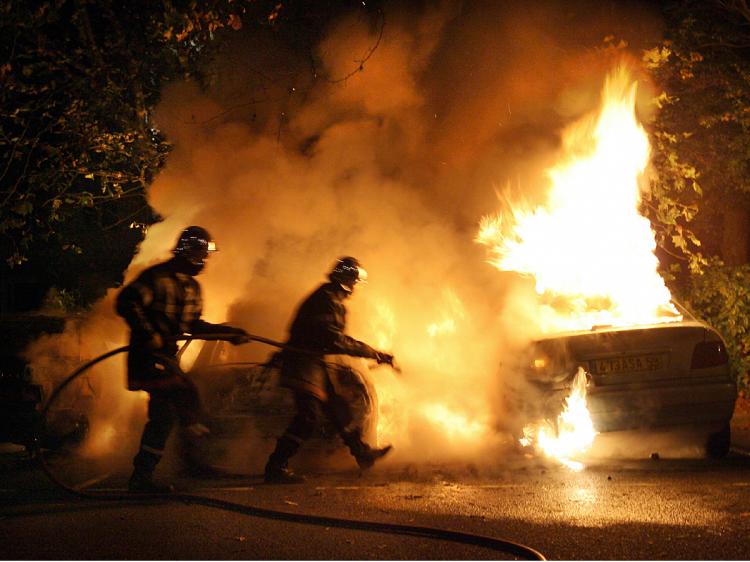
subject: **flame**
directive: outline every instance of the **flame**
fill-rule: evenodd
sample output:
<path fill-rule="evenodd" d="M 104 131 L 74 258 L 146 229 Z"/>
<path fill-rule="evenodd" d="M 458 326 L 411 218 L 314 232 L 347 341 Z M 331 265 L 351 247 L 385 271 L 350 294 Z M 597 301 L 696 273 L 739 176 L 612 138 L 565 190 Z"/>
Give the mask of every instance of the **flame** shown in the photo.
<path fill-rule="evenodd" d="M 447 288 L 443 290 L 442 308 L 440 320 L 429 324 L 426 329 L 428 335 L 433 338 L 444 335 L 457 333 L 457 321 L 465 320 L 466 316 L 466 312 L 462 303 L 458 296 L 451 289 Z"/>
<path fill-rule="evenodd" d="M 590 329 L 595 326 L 624 326 L 675 321 L 682 319 L 671 300 L 670 292 L 658 272 L 655 237 L 648 220 L 639 213 L 650 149 L 647 134 L 635 116 L 637 84 L 622 66 L 606 77 L 600 110 L 572 124 L 563 134 L 562 159 L 545 173 L 549 182 L 546 199 L 542 205 L 516 204 L 506 201 L 506 209 L 481 221 L 477 241 L 490 248 L 492 264 L 501 270 L 516 272 L 533 278 L 539 299 L 539 327 L 543 333 Z M 529 424 L 524 430 L 523 446 L 531 446 L 577 471 L 583 466 L 570 459 L 590 448 L 596 434 L 586 404 L 586 374 L 579 368 L 561 414 L 555 422 L 545 420 Z"/>
<path fill-rule="evenodd" d="M 557 313 L 541 328 L 545 331 L 588 329 L 596 325 L 630 325 L 673 321 L 681 318 L 671 302 L 671 294 L 657 271 L 656 242 L 649 221 L 638 212 L 650 149 L 647 134 L 634 115 L 637 84 L 632 81 L 624 68 L 619 68 L 606 79 L 602 94 L 603 104 L 597 114 L 580 120 L 563 133 L 563 149 L 565 156 L 560 163 L 546 171 L 550 184 L 546 204 L 533 208 L 523 205 L 511 206 L 506 211 L 482 219 L 477 241 L 489 247 L 492 255 L 491 263 L 501 270 L 516 272 L 534 277 L 537 293 L 553 304 Z"/>
<path fill-rule="evenodd" d="M 393 345 L 394 336 L 396 332 L 396 321 L 394 312 L 388 303 L 384 301 L 375 301 L 374 314 L 371 315 L 371 331 L 375 336 L 375 346 L 380 349 L 391 349 Z"/>
<path fill-rule="evenodd" d="M 409 375 L 399 376 L 377 376 L 378 400 L 377 439 L 378 443 L 390 443 L 396 440 L 401 444 L 419 434 L 412 444 L 417 447 L 423 446 L 424 436 L 434 436 L 449 441 L 452 450 L 466 451 L 466 447 L 476 447 L 491 430 L 486 408 L 478 407 L 476 401 L 450 390 L 462 384 L 456 378 L 466 360 L 462 343 L 470 326 L 468 311 L 455 290 L 445 286 L 441 291 L 441 297 L 435 299 L 433 307 L 422 309 L 418 315 L 409 315 L 400 310 L 398 315 L 389 298 L 373 300 L 368 322 L 371 340 L 382 349 L 390 350 L 395 337 L 400 330 L 427 335 L 410 342 L 409 346 L 395 350 L 400 364 Z M 414 433 L 408 437 L 404 435 L 404 428 L 411 426 Z"/>
<path fill-rule="evenodd" d="M 385 384 L 378 384 L 378 411 L 376 433 L 376 439 L 378 443 L 391 440 L 392 436 L 398 433 L 399 422 L 397 410 L 393 406 L 396 395 L 395 389 L 391 385 Z M 379 349 L 392 349 L 393 341 L 396 330 L 396 317 L 392 308 L 387 300 L 376 300 L 370 318 L 370 331 L 374 337 L 375 346 Z"/>
<path fill-rule="evenodd" d="M 467 416 L 456 412 L 450 409 L 442 403 L 433 403 L 423 407 L 422 411 L 426 418 L 433 424 L 439 427 L 445 437 L 452 440 L 457 439 L 467 440 L 480 438 L 486 430 L 486 425 L 483 421 L 475 419 L 471 419 Z"/>
<path fill-rule="evenodd" d="M 441 321 L 432 323 L 428 325 L 426 330 L 429 336 L 433 338 L 442 334 L 450 334 L 455 333 L 456 329 L 455 321 L 451 318 L 446 318 Z"/>
<path fill-rule="evenodd" d="M 546 420 L 527 425 L 523 430 L 524 436 L 520 441 L 524 447 L 533 447 L 541 452 L 546 456 L 556 459 L 573 470 L 581 470 L 584 466 L 580 463 L 570 459 L 588 450 L 591 446 L 597 433 L 594 428 L 586 403 L 586 372 L 580 367 L 573 380 L 569 396 L 565 399 L 563 411 L 559 414 L 555 425 Z"/>

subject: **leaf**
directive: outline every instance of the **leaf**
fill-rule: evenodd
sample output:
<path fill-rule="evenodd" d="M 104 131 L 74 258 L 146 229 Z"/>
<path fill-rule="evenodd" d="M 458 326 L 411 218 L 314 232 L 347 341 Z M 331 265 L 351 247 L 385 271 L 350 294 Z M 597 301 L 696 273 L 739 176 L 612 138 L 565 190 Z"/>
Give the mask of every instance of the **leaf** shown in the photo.
<path fill-rule="evenodd" d="M 25 216 L 29 215 L 33 210 L 33 205 L 30 201 L 26 200 L 22 200 L 15 204 L 12 210 L 18 215 Z"/>

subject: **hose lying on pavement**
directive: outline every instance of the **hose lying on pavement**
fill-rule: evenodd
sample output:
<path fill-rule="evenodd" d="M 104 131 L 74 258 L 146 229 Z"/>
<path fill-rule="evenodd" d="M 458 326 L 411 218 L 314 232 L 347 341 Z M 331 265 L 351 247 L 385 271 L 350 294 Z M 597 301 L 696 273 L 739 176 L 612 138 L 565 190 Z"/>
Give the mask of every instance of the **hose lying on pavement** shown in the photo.
<path fill-rule="evenodd" d="M 510 540 L 445 529 L 382 522 L 330 517 L 273 510 L 197 495 L 180 493 L 160 494 L 128 494 L 93 492 L 70 486 L 59 479 L 46 461 L 44 450 L 37 441 L 34 452 L 43 470 L 52 482 L 64 490 L 81 498 L 103 500 L 111 500 L 132 504 L 149 500 L 156 502 L 172 501 L 218 509 L 258 517 L 283 521 L 323 526 L 402 535 L 448 541 L 487 548 L 530 560 L 546 560 L 545 556 L 534 548 Z M 93 366 L 110 357 L 129 350 L 130 346 L 123 346 L 105 353 L 83 364 L 68 375 L 52 392 L 42 411 L 43 420 L 46 420 L 50 407 L 63 390 L 78 377 Z M 198 334 L 179 338 L 178 341 L 201 340 L 227 340 L 237 334 Z M 262 343 L 282 349 L 291 349 L 285 344 L 259 336 L 249 335 L 248 340 Z"/>

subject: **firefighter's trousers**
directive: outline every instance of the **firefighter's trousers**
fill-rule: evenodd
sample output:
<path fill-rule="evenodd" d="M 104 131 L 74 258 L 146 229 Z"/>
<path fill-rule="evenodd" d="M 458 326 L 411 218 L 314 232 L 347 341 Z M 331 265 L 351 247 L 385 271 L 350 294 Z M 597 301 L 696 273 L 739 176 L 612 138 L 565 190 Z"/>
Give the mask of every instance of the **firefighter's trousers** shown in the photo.
<path fill-rule="evenodd" d="M 304 391 L 294 390 L 294 396 L 296 412 L 288 427 L 284 433 L 278 440 L 276 448 L 269 458 L 267 470 L 272 469 L 285 468 L 289 460 L 297 451 L 302 444 L 310 438 L 320 423 L 326 418 L 331 421 L 343 440 L 350 450 L 353 456 L 358 457 L 369 450 L 369 446 L 362 441 L 360 430 L 349 426 L 352 420 L 351 414 L 345 402 L 340 397 L 329 394 L 330 398 L 324 401 Z"/>
<path fill-rule="evenodd" d="M 135 470 L 138 474 L 148 475 L 152 473 L 163 455 L 167 440 L 177 420 L 183 427 L 191 425 L 198 421 L 201 409 L 200 400 L 197 388 L 191 380 L 182 372 L 168 370 L 161 377 L 141 382 L 140 387 L 149 394 L 148 419 L 142 434 L 140 449 L 133 462 Z"/>

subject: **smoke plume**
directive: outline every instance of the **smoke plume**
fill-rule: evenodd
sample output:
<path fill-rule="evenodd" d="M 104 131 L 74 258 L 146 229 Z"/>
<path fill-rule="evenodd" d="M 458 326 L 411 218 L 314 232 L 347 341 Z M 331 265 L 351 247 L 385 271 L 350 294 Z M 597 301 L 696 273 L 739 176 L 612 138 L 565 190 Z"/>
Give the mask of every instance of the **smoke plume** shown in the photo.
<path fill-rule="evenodd" d="M 151 227 L 126 276 L 129 281 L 146 266 L 167 257 L 181 229 L 190 224 L 204 225 L 214 237 L 219 248 L 201 275 L 207 320 L 237 324 L 250 332 L 282 341 L 296 305 L 322 281 L 338 256 L 355 255 L 369 272 L 369 283 L 357 287 L 349 305 L 349 334 L 394 354 L 404 374 L 359 363 L 377 389 L 380 405 L 380 441 L 394 443 L 393 460 L 478 459 L 508 441 L 497 429 L 503 417 L 498 380 L 514 373 L 499 366 L 511 364 L 513 351 L 534 335 L 528 282 L 489 267 L 483 248 L 474 243 L 479 218 L 496 210 L 498 189 L 506 189 L 532 199 L 541 195 L 544 168 L 555 158 L 560 128 L 595 106 L 601 82 L 616 56 L 637 55 L 639 46 L 659 32 L 647 8 L 634 3 L 628 10 L 594 2 L 467 2 L 445 2 L 413 10 L 390 6 L 380 27 L 356 14 L 337 20 L 314 50 L 315 72 L 310 67 L 309 54 L 300 55 L 271 36 L 249 30 L 236 34 L 216 62 L 217 83 L 207 92 L 190 83 L 174 83 L 166 89 L 153 121 L 175 144 L 166 166 L 150 188 L 149 203 L 165 220 Z M 93 312 L 83 332 L 86 354 L 125 341 L 125 327 L 112 312 L 113 291 Z M 235 360 L 262 360 L 272 350 L 256 344 L 231 350 Z M 37 359 L 56 346 L 68 347 L 70 333 L 38 343 L 31 355 Z M 125 376 L 112 359 L 110 380 L 121 383 Z M 54 373 L 54 369 L 35 360 L 36 372 Z"/>

